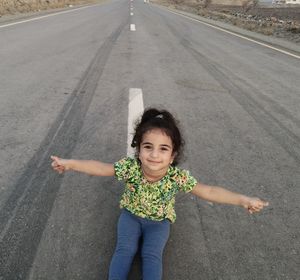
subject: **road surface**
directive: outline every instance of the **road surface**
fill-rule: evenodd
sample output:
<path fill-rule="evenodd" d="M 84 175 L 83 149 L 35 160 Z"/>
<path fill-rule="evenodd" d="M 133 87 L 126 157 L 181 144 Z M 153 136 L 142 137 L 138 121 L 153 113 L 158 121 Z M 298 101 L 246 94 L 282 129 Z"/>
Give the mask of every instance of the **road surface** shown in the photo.
<path fill-rule="evenodd" d="M 0 279 L 73 279 L 106 279 L 116 239 L 116 223 L 120 212 L 118 205 L 123 186 L 113 178 L 99 178 L 71 172 L 61 176 L 50 169 L 50 155 L 113 162 L 125 156 L 127 152 L 129 93 L 133 88 L 142 93 L 144 107 L 155 106 L 167 108 L 180 119 L 186 140 L 185 159 L 181 166 L 190 170 L 196 178 L 204 183 L 223 186 L 236 191 L 265 198 L 271 205 L 264 211 L 254 216 L 248 214 L 242 208 L 208 203 L 187 194 L 178 194 L 176 208 L 178 217 L 171 230 L 171 235 L 164 254 L 164 280 L 227 279 L 231 280 L 252 279 L 300 279 L 300 223 L 299 219 L 300 179 L 300 62 L 299 58 L 216 29 L 139 0 L 113 0 L 103 4 L 80 8 L 12 24 L 0 25 L 0 89 Z M 131 280 L 140 279 L 140 260 L 137 255 L 130 276 Z"/>

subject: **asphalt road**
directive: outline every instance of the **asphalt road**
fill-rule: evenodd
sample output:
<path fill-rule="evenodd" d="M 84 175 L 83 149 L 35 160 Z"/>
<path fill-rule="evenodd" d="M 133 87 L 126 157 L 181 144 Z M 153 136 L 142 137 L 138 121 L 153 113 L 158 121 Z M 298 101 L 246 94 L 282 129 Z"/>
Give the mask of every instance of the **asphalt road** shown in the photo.
<path fill-rule="evenodd" d="M 130 88 L 141 88 L 145 106 L 162 106 L 173 112 L 181 122 L 186 141 L 185 161 L 181 165 L 189 169 L 194 176 L 204 183 L 224 186 L 232 190 L 262 197 L 270 202 L 270 207 L 255 216 L 249 215 L 241 208 L 207 203 L 187 194 L 179 194 L 177 201 L 177 221 L 172 227 L 164 258 L 164 280 L 227 279 L 231 280 L 252 279 L 300 279 L 300 213 L 299 209 L 300 189 L 300 60 L 294 57 L 174 14 L 158 7 L 134 0 L 132 12 L 128 0 L 114 0 L 103 4 L 75 10 L 13 25 L 0 26 L 0 260 L 0 279 L 56 279 L 106 279 L 110 260 L 116 239 L 116 225 L 119 213 L 118 202 L 124 186 L 113 178 L 98 178 L 75 173 L 58 175 L 51 170 L 49 156 L 55 154 L 60 156 L 113 162 L 126 155 L 127 141 L 128 92 Z M 139 258 L 137 255 L 129 280 L 140 279 Z M 136 31 L 130 31 L 130 24 L 135 24 Z"/>

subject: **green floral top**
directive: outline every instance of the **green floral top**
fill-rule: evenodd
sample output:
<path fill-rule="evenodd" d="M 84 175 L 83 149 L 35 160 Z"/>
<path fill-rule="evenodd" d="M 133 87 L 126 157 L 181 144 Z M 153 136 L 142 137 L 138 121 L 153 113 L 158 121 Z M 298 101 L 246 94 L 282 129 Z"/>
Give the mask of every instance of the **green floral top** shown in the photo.
<path fill-rule="evenodd" d="M 180 169 L 176 167 L 170 166 L 166 175 L 160 180 L 156 182 L 149 182 L 143 175 L 139 161 L 135 159 L 127 157 L 127 158 L 122 159 L 114 164 L 115 173 L 118 180 L 123 180 L 126 182 L 126 186 L 120 202 L 120 207 L 125 208 L 132 213 L 140 217 L 158 221 L 165 219 L 169 219 L 173 223 L 176 219 L 176 215 L 174 207 L 175 201 L 175 196 L 178 191 L 190 192 L 197 183 L 196 179 L 190 175 L 188 171 Z"/>

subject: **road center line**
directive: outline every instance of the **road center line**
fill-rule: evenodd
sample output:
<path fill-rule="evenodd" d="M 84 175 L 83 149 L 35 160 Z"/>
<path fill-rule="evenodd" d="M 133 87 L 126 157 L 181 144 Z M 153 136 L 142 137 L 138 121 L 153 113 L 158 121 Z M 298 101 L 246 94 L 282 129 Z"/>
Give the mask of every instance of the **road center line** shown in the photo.
<path fill-rule="evenodd" d="M 136 31 L 136 29 L 135 24 L 130 24 L 130 30 L 132 31 Z"/>
<path fill-rule="evenodd" d="M 271 45 L 260 42 L 242 35 L 237 34 L 233 32 L 227 30 L 202 21 L 197 19 L 192 18 L 188 16 L 178 13 L 172 11 L 168 9 L 168 11 L 176 15 L 178 15 L 200 23 L 208 26 L 213 28 L 224 32 L 232 35 L 249 41 L 260 45 L 277 51 L 293 57 L 300 59 L 300 56 L 294 54 L 272 46 Z"/>
<path fill-rule="evenodd" d="M 128 116 L 128 127 L 127 148 L 127 156 L 133 156 L 135 151 L 131 146 L 132 139 L 134 131 L 134 126 L 135 122 L 142 114 L 144 110 L 143 98 L 143 94 L 141 89 L 139 88 L 130 88 L 129 91 L 129 95 Z"/>

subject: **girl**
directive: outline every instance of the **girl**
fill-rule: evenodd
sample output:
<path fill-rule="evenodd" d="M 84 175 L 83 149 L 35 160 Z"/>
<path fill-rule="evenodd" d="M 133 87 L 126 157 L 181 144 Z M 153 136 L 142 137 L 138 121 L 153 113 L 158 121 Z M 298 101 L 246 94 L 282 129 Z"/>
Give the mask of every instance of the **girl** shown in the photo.
<path fill-rule="evenodd" d="M 182 152 L 183 140 L 176 121 L 167 110 L 147 109 L 143 114 L 140 122 L 136 125 L 134 137 L 131 145 L 137 150 L 134 158 L 127 157 L 113 164 L 109 164 L 97 161 L 85 160 L 62 159 L 55 156 L 51 156 L 53 169 L 61 173 L 67 170 L 72 170 L 98 176 L 115 176 L 119 180 L 123 180 L 127 183 L 120 202 L 122 210 L 118 223 L 117 244 L 110 266 L 109 275 L 109 280 L 126 280 L 132 261 L 137 251 L 140 237 L 142 240 L 141 251 L 143 280 L 158 280 L 162 278 L 162 259 L 163 251 L 169 236 L 170 223 L 174 223 L 176 216 L 174 209 L 175 196 L 178 191 L 190 192 L 199 197 L 208 201 L 242 206 L 252 213 L 257 212 L 269 204 L 260 199 L 237 194 L 220 187 L 209 186 L 200 183 L 185 170 L 176 167 Z"/>

